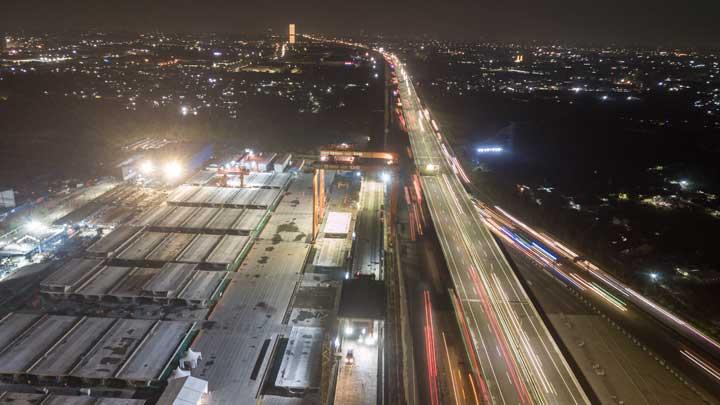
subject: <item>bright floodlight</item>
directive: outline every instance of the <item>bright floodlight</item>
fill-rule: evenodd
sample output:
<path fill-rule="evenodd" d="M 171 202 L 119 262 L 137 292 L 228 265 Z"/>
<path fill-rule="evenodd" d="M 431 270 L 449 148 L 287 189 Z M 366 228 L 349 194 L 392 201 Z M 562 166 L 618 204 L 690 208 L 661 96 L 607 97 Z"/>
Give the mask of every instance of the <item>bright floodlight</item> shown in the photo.
<path fill-rule="evenodd" d="M 477 153 L 499 153 L 503 151 L 503 148 L 501 147 L 481 147 L 476 149 Z"/>
<path fill-rule="evenodd" d="M 172 180 L 179 178 L 182 174 L 183 170 L 180 164 L 176 161 L 172 161 L 167 163 L 164 167 L 164 173 L 167 179 Z"/>
<path fill-rule="evenodd" d="M 381 176 L 381 180 L 385 183 L 389 183 L 391 179 L 391 178 L 390 174 L 386 172 L 382 172 L 380 178 Z"/>
<path fill-rule="evenodd" d="M 152 173 L 155 169 L 153 162 L 148 160 L 141 163 L 140 168 L 141 173 L 145 175 Z"/>
<path fill-rule="evenodd" d="M 352 326 L 346 326 L 344 330 L 346 336 L 349 336 L 353 334 L 354 332 L 354 330 Z"/>
<path fill-rule="evenodd" d="M 656 281 L 658 278 L 659 277 L 657 273 L 653 272 L 654 273 L 650 273 L 650 278 L 654 281 Z"/>
<path fill-rule="evenodd" d="M 33 220 L 26 224 L 26 226 L 27 230 L 32 233 L 41 233 L 45 232 L 48 228 L 46 225 L 36 220 Z"/>

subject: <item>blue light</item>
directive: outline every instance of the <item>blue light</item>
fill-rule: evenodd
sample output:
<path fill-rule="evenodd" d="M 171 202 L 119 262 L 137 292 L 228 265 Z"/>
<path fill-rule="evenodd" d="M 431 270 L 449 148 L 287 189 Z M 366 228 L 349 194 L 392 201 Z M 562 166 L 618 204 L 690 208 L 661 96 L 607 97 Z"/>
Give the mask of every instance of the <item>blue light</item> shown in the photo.
<path fill-rule="evenodd" d="M 557 257 L 552 254 L 544 248 L 535 242 L 532 242 L 533 246 L 546 256 L 550 258 L 554 261 L 557 261 Z"/>
<path fill-rule="evenodd" d="M 497 146 L 493 147 L 480 147 L 476 149 L 477 154 L 478 153 L 499 153 L 503 152 L 504 148 Z"/>

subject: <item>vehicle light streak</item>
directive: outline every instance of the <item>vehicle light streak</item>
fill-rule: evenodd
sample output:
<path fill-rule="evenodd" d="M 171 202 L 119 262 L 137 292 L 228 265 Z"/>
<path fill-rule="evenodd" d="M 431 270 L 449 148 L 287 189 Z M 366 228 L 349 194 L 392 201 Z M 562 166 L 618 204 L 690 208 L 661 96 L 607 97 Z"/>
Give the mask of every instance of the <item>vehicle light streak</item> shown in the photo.
<path fill-rule="evenodd" d="M 473 286 L 477 294 L 480 298 L 484 311 L 497 341 L 503 358 L 508 367 L 508 371 L 511 380 L 517 391 L 519 400 L 524 404 L 531 400 L 527 387 L 518 375 L 518 366 L 515 357 L 511 355 L 506 336 L 501 329 L 500 323 L 498 320 L 490 302 L 490 298 L 487 295 L 475 270 L 469 269 L 473 282 Z"/>
<path fill-rule="evenodd" d="M 609 303 L 614 306 L 623 311 L 627 311 L 625 303 L 613 296 L 605 290 L 593 282 L 588 282 L 573 272 L 570 276 L 586 287 L 594 292 Z"/>
<path fill-rule="evenodd" d="M 410 240 L 412 241 L 416 241 L 415 223 L 414 220 L 413 216 L 413 212 L 409 212 L 409 220 Z"/>
<path fill-rule="evenodd" d="M 628 292 L 632 294 L 633 296 L 662 314 L 674 322 L 704 341 L 708 343 L 717 349 L 720 349 L 720 344 L 716 341 L 709 337 L 668 311 L 633 290 L 629 288 L 626 288 Z"/>
<path fill-rule="evenodd" d="M 419 235 L 424 235 L 423 227 L 421 222 L 420 219 L 422 216 L 417 214 L 419 210 L 417 205 L 413 203 L 412 207 L 413 219 L 415 223 L 415 227 Z"/>
<path fill-rule="evenodd" d="M 453 165 L 456 169 L 456 172 L 464 182 L 468 184 L 471 182 L 470 180 L 465 173 L 461 165 L 458 161 L 457 158 L 453 157 L 452 160 Z"/>
<path fill-rule="evenodd" d="M 546 394 L 551 394 L 555 395 L 556 391 L 545 374 L 544 369 L 539 357 L 535 352 L 526 333 L 514 311 L 510 307 L 509 300 L 503 289 L 500 281 L 495 273 L 491 273 L 493 281 L 496 287 L 495 292 L 499 297 L 501 305 L 504 311 L 504 315 L 505 328 L 511 328 L 516 331 L 508 337 L 514 342 L 513 347 L 524 346 L 524 351 L 515 353 L 517 357 L 522 360 L 525 370 L 532 377 L 530 380 L 536 390 L 538 387 L 538 380 L 534 377 L 538 377 L 541 386 Z M 538 397 L 543 398 L 539 393 Z"/>
<path fill-rule="evenodd" d="M 669 311 L 625 285 L 592 263 L 586 260 L 562 244 L 541 233 L 537 232 L 496 205 L 495 209 L 518 226 L 544 243 L 555 248 L 566 258 L 574 262 L 581 268 L 589 272 L 593 276 L 604 283 L 604 288 L 594 283 L 590 288 L 608 300 L 615 306 L 625 311 L 627 310 L 626 304 L 621 300 L 610 293 L 607 289 L 608 288 L 626 297 L 635 304 L 644 309 L 670 326 L 685 332 L 705 343 L 720 351 L 720 343 Z M 485 208 L 485 216 L 494 217 L 492 211 Z"/>
<path fill-rule="evenodd" d="M 551 260 L 556 261 L 558 260 L 557 256 L 556 256 L 552 254 L 547 250 L 535 242 L 533 240 L 532 244 L 534 248 L 538 250 L 543 254 L 550 258 Z"/>
<path fill-rule="evenodd" d="M 491 231 L 525 253 L 544 267 L 551 270 L 568 282 L 580 290 L 585 292 L 586 288 L 583 284 L 580 284 L 566 273 L 556 266 L 555 263 L 548 261 L 545 257 L 541 256 L 536 252 L 532 250 L 529 246 L 520 240 L 515 238 L 515 235 L 505 227 L 500 226 L 491 219 L 484 217 L 486 223 Z"/>
<path fill-rule="evenodd" d="M 561 277 L 582 291 L 589 289 L 609 303 L 624 312 L 627 311 L 626 303 L 621 300 L 605 289 L 594 282 L 588 282 L 573 272 L 569 274 L 563 271 L 556 265 L 557 257 L 552 254 L 534 241 L 527 241 L 518 235 L 503 226 L 499 227 L 493 220 L 485 218 L 485 220 L 491 230 L 498 234 L 498 230 L 503 238 L 512 243 L 521 247 L 521 251 L 525 252 L 531 258 L 548 268 Z M 553 259 L 551 262 L 547 258 Z"/>
<path fill-rule="evenodd" d="M 693 353 L 686 350 L 680 350 L 681 354 L 703 370 L 708 374 L 719 381 L 720 381 L 720 370 L 719 370 L 706 362 Z"/>
<path fill-rule="evenodd" d="M 491 403 L 489 391 L 484 380 L 481 376 L 482 370 L 475 350 L 469 350 L 468 353 L 472 364 L 472 368 L 478 376 L 479 384 L 483 394 L 483 403 Z M 460 302 L 458 302 L 458 298 L 455 294 L 451 294 L 451 299 L 453 302 L 453 307 L 462 315 L 458 317 L 463 338 L 466 344 L 472 346 L 474 341 L 471 336 Z M 472 375 L 469 374 L 469 376 L 473 389 L 476 400 L 478 403 L 478 396 L 473 381 Z"/>
<path fill-rule="evenodd" d="M 429 293 L 426 289 L 424 292 L 425 316 L 425 332 L 426 350 L 428 382 L 430 393 L 431 405 L 439 405 L 439 398 L 437 374 L 437 365 L 435 356 L 436 350 L 434 335 L 434 330 L 432 312 Z"/>
<path fill-rule="evenodd" d="M 479 405 L 478 394 L 474 383 L 473 378 L 471 374 L 468 374 L 468 377 L 470 381 L 472 389 L 476 404 Z"/>
<path fill-rule="evenodd" d="M 444 346 L 448 367 L 449 373 L 451 377 L 451 382 L 452 384 L 455 403 L 458 403 L 459 399 L 458 391 L 452 366 L 452 362 L 450 356 L 446 338 L 444 332 L 442 332 L 442 335 Z"/>

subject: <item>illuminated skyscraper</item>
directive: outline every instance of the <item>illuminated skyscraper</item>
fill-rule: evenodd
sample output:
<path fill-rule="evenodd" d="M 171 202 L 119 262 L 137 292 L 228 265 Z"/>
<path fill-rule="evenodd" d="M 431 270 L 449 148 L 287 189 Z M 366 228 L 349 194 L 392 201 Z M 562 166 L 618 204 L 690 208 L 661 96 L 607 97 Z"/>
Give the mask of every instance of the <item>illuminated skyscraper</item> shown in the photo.
<path fill-rule="evenodd" d="M 289 24 L 289 44 L 295 44 L 296 40 L 296 37 L 295 24 Z"/>

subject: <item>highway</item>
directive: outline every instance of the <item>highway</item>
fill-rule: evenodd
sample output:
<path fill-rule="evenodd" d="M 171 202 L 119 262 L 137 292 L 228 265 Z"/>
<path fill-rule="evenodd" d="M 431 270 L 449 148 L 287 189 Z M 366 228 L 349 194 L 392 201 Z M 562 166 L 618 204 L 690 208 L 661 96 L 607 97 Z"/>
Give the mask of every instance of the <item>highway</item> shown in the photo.
<path fill-rule="evenodd" d="M 415 163 L 422 173 L 420 181 L 445 257 L 456 295 L 456 312 L 476 377 L 482 403 L 515 404 L 570 404 L 589 403 L 588 399 L 516 276 L 480 217 L 458 176 L 464 177 L 462 170 L 439 139 L 435 124 L 423 110 L 411 83 L 396 59 L 391 61 L 398 67 L 400 97 Z"/>
<path fill-rule="evenodd" d="M 610 318 L 642 341 L 654 352 L 660 354 L 665 361 L 670 362 L 696 384 L 701 385 L 712 395 L 720 396 L 720 368 L 717 364 L 718 352 L 716 348 L 717 342 L 702 332 L 652 301 L 636 292 L 593 264 L 586 260 L 578 260 L 579 256 L 563 244 L 544 233 L 535 230 L 498 207 L 492 208 L 478 203 L 478 209 L 490 230 L 507 243 L 526 255 L 553 276 L 591 301 L 598 300 L 597 307 L 603 307 Z"/>

